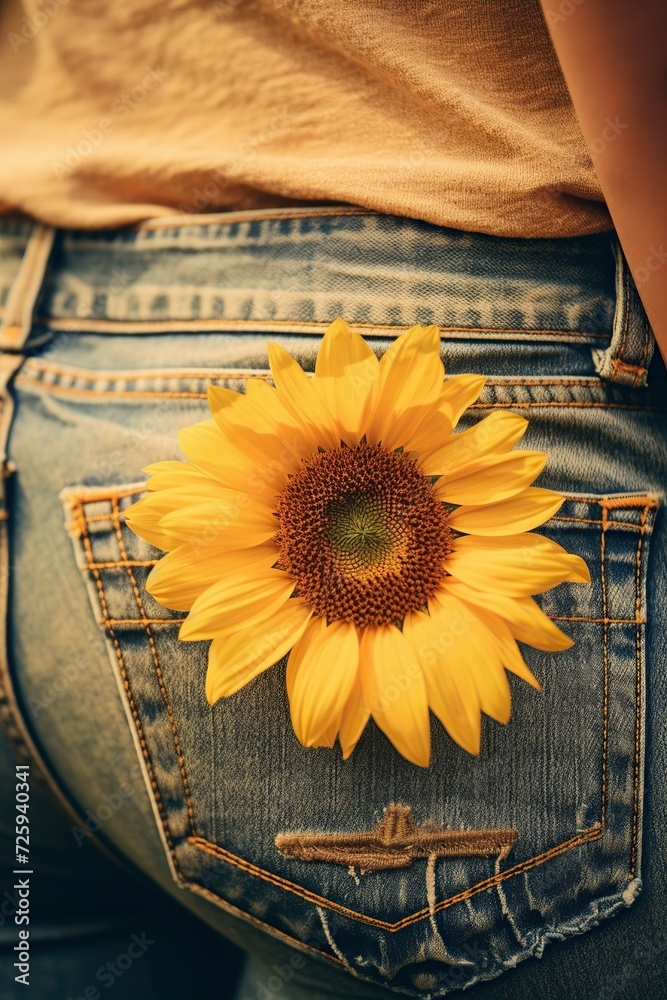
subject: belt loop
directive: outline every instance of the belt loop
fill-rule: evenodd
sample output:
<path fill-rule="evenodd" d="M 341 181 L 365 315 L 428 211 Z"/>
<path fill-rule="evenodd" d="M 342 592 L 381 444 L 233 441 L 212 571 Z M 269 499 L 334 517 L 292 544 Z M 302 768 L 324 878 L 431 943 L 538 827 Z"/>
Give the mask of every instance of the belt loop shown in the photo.
<path fill-rule="evenodd" d="M 596 370 L 602 378 L 634 387 L 643 387 L 647 385 L 647 372 L 655 345 L 653 333 L 636 288 L 626 260 L 618 240 L 614 238 L 613 247 L 616 260 L 616 306 L 613 323 L 611 342 L 608 350 L 593 350 L 593 356 Z"/>
<path fill-rule="evenodd" d="M 0 327 L 0 351 L 18 352 L 22 351 L 30 334 L 35 306 L 41 290 L 55 235 L 54 228 L 40 223 L 36 223 L 29 237 L 20 267 L 14 281 L 6 303 L 3 323 Z"/>

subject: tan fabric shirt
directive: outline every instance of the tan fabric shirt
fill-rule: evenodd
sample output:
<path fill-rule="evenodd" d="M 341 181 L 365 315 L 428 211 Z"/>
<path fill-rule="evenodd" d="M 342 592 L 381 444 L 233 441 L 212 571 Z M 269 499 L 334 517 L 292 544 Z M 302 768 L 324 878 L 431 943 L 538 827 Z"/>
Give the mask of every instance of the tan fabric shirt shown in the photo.
<path fill-rule="evenodd" d="M 536 0 L 192 0 L 10 0 L 2 8 L 0 76 L 0 203 L 60 226 L 107 227 L 160 215 L 313 202 L 345 202 L 458 228 L 512 236 L 566 236 L 611 229 L 610 219 Z"/>

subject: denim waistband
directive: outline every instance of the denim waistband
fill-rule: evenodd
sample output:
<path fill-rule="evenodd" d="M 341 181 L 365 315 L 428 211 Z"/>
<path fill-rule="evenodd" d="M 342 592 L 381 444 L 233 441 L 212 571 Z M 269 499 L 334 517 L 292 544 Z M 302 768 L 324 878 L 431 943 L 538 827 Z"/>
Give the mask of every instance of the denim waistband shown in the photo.
<path fill-rule="evenodd" d="M 252 211 L 149 221 L 131 229 L 104 231 L 48 231 L 24 218 L 0 223 L 0 303 L 6 307 L 0 349 L 21 351 L 28 337 L 46 330 L 119 334 L 218 331 L 320 333 L 340 314 L 366 335 L 394 335 L 415 324 L 437 324 L 444 338 L 564 342 L 591 346 L 599 375 L 636 386 L 643 385 L 653 346 L 651 332 L 614 233 L 564 239 L 514 239 L 453 230 L 410 219 L 381 215 L 350 206 Z"/>

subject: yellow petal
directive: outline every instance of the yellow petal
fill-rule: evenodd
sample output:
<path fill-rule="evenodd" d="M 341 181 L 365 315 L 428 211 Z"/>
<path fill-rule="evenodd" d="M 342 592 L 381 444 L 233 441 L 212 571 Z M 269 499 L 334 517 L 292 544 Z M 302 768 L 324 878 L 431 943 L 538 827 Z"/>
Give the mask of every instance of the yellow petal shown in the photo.
<path fill-rule="evenodd" d="M 230 570 L 225 577 L 208 587 L 195 601 L 188 616 L 180 628 L 179 639 L 190 641 L 225 636 L 244 629 L 261 625 L 286 604 L 294 589 L 295 583 L 286 573 L 249 562 L 245 566 Z"/>
<path fill-rule="evenodd" d="M 441 593 L 429 601 L 429 609 L 438 625 L 457 633 L 455 638 L 456 658 L 460 672 L 467 671 L 472 678 L 478 694 L 480 707 L 483 712 L 502 724 L 506 724 L 510 717 L 511 709 L 511 695 L 509 685 L 494 638 L 487 630 L 473 610 L 449 595 Z"/>
<path fill-rule="evenodd" d="M 146 590 L 162 605 L 175 610 L 189 611 L 197 597 L 216 582 L 226 577 L 229 572 L 237 572 L 246 568 L 258 566 L 268 571 L 275 562 L 278 554 L 273 545 L 260 545 L 251 549 L 229 552 L 214 547 L 203 549 L 187 543 L 170 552 L 157 563 L 150 573 L 146 582 Z"/>
<path fill-rule="evenodd" d="M 405 445 L 424 418 L 424 407 L 432 406 L 438 398 L 443 385 L 444 371 L 439 352 L 440 344 L 440 335 L 438 327 L 432 326 L 427 328 L 415 327 L 398 337 L 381 358 L 370 410 L 366 436 L 370 444 L 381 443 L 389 450 Z"/>
<path fill-rule="evenodd" d="M 279 396 L 281 402 L 299 422 L 308 438 L 310 444 L 316 447 L 339 447 L 340 441 L 335 420 L 315 389 L 313 382 L 294 359 L 279 344 L 269 342 L 268 349 L 270 366 Z"/>
<path fill-rule="evenodd" d="M 243 494 L 239 496 L 182 505 L 163 516 L 159 526 L 180 544 L 192 543 L 204 548 L 213 545 L 230 550 L 254 546 L 269 541 L 278 530 L 278 522 L 267 508 Z"/>
<path fill-rule="evenodd" d="M 518 640 L 536 648 L 547 651 L 556 651 L 569 648 L 574 644 L 572 639 L 560 630 L 542 611 L 531 597 L 510 597 L 503 593 L 480 590 L 469 586 L 452 577 L 447 577 L 442 588 L 465 602 L 490 611 L 506 621 L 513 636 Z"/>
<path fill-rule="evenodd" d="M 329 730 L 337 731 L 347 699 L 358 672 L 359 646 L 355 624 L 338 621 L 328 626 L 324 618 L 314 618 L 304 635 L 292 650 L 288 664 L 288 687 L 291 715 L 295 733 L 303 746 L 319 746 L 324 736 L 326 745 L 331 743 L 327 735 Z"/>
<path fill-rule="evenodd" d="M 170 491 L 162 491 L 152 493 L 133 504 L 126 512 L 125 517 L 126 522 L 133 532 L 151 544 L 160 549 L 169 550 L 174 548 L 179 544 L 178 537 L 161 525 L 162 518 L 174 509 L 174 498 L 167 495 Z"/>
<path fill-rule="evenodd" d="M 212 705 L 221 697 L 232 695 L 259 674 L 279 661 L 288 652 L 303 633 L 313 612 L 298 599 L 292 598 L 277 612 L 264 621 L 261 630 L 254 626 L 241 630 L 228 637 L 214 639 L 210 646 L 206 684 L 206 700 Z"/>
<path fill-rule="evenodd" d="M 330 719 L 328 726 L 326 726 L 318 740 L 313 746 L 332 748 L 336 745 L 335 744 L 341 719 L 340 713 L 338 717 Z"/>
<path fill-rule="evenodd" d="M 471 754 L 479 754 L 481 725 L 479 699 L 472 676 L 466 668 L 460 651 L 461 640 L 458 630 L 452 630 L 453 623 L 445 618 L 437 618 L 418 612 L 406 617 L 403 631 L 419 662 L 424 675 L 429 705 L 454 741 Z"/>
<path fill-rule="evenodd" d="M 476 471 L 480 468 L 480 460 L 491 454 L 497 454 L 508 451 L 518 442 L 527 429 L 528 420 L 508 410 L 499 410 L 492 413 L 467 430 L 449 437 L 438 450 L 427 457 L 419 464 L 425 475 L 440 475 L 451 481 Z"/>
<path fill-rule="evenodd" d="M 412 433 L 406 436 L 404 444 L 405 450 L 429 454 L 439 448 L 451 433 L 463 412 L 477 399 L 486 381 L 485 376 L 466 374 L 449 378 L 444 384 L 434 405 L 423 417 Z"/>
<path fill-rule="evenodd" d="M 494 642 L 503 667 L 521 678 L 537 690 L 542 690 L 541 685 L 527 666 L 506 621 L 497 615 L 485 609 L 472 605 L 474 612 L 488 631 L 490 641 Z"/>
<path fill-rule="evenodd" d="M 211 476 L 225 487 L 254 494 L 261 494 L 272 488 L 276 490 L 276 484 L 265 474 L 263 466 L 245 455 L 222 434 L 213 419 L 180 429 L 178 436 L 180 446 L 187 458 L 201 471 Z M 284 477 L 278 477 L 278 487 L 284 481 Z"/>
<path fill-rule="evenodd" d="M 454 549 L 447 558 L 445 566 L 447 572 L 470 586 L 482 590 L 498 590 L 512 597 L 523 597 L 543 592 L 564 581 L 590 583 L 590 576 L 586 564 L 582 558 L 568 552 L 551 539 L 532 533 L 524 533 L 498 537 L 463 536 L 456 539 Z"/>
<path fill-rule="evenodd" d="M 273 505 L 272 498 L 267 499 L 228 489 L 187 462 L 157 463 L 146 470 L 154 473 L 145 486 L 153 491 L 126 510 L 125 519 L 129 527 L 138 535 L 159 548 L 170 550 L 184 543 L 183 534 L 177 529 L 173 530 L 163 524 L 163 519 L 177 511 L 188 510 L 203 504 L 210 504 L 205 509 L 208 515 L 206 523 L 199 521 L 197 533 L 201 544 L 207 544 L 207 533 L 213 541 L 221 524 L 222 511 L 226 512 L 230 524 L 239 511 L 252 509 L 256 514 L 263 510 L 265 523 Z M 234 547 L 241 547 L 245 542 L 237 539 Z M 172 466 L 168 470 L 157 466 Z M 215 511 L 215 516 L 211 517 L 211 511 Z"/>
<path fill-rule="evenodd" d="M 146 483 L 146 488 L 150 490 L 157 490 L 170 488 L 181 489 L 188 489 L 196 493 L 201 489 L 205 489 L 217 486 L 217 482 L 188 462 L 180 461 L 162 461 L 151 464 L 142 470 L 150 477 Z"/>
<path fill-rule="evenodd" d="M 477 470 L 469 474 L 450 481 L 445 477 L 439 479 L 435 485 L 436 495 L 445 502 L 460 505 L 476 505 L 494 503 L 516 495 L 526 489 L 540 473 L 545 466 L 547 455 L 541 452 L 520 451 L 507 454 L 487 456 L 479 461 Z"/>
<path fill-rule="evenodd" d="M 380 368 L 376 356 L 360 335 L 351 331 L 341 319 L 334 322 L 325 333 L 318 355 L 313 383 L 316 390 L 338 424 L 338 437 L 352 447 L 358 444 L 365 432 L 368 403 Z"/>
<path fill-rule="evenodd" d="M 340 317 L 330 325 L 323 337 L 318 353 L 315 369 L 315 378 L 343 378 L 358 370 L 359 365 L 364 370 L 375 373 L 367 379 L 372 384 L 379 369 L 379 364 L 375 355 L 370 347 L 358 333 L 352 331 Z"/>
<path fill-rule="evenodd" d="M 170 480 L 173 485 L 166 485 L 159 487 L 153 491 L 155 496 L 159 493 L 164 503 L 171 503 L 173 510 L 185 505 L 219 500 L 228 503 L 240 503 L 246 505 L 250 504 L 266 506 L 268 499 L 225 487 L 218 482 L 203 473 L 198 481 L 191 477 L 181 477 L 177 479 L 170 474 Z M 182 462 L 183 466 L 194 468 L 188 463 Z"/>
<path fill-rule="evenodd" d="M 363 694 L 360 676 L 357 675 L 342 714 L 339 735 L 343 759 L 348 759 L 356 746 L 370 718 L 370 712 L 363 699 Z"/>
<path fill-rule="evenodd" d="M 424 767 L 428 766 L 430 759 L 430 727 L 426 686 L 421 668 L 407 640 L 395 626 L 366 627 L 362 633 L 360 645 L 360 669 L 364 701 L 378 725 L 401 754 L 413 763 Z"/>
<path fill-rule="evenodd" d="M 232 436 L 240 426 L 251 429 L 259 435 L 268 435 L 276 433 L 277 424 L 264 409 L 251 398 L 249 394 L 244 395 L 236 391 L 212 384 L 208 388 L 208 401 L 212 416 L 224 436 Z"/>
<path fill-rule="evenodd" d="M 263 497 L 228 489 L 209 477 L 204 475 L 198 481 L 188 477 L 180 477 L 183 487 L 162 489 L 151 492 L 129 508 L 125 514 L 126 523 L 137 534 L 159 548 L 170 550 L 191 540 L 203 546 L 210 545 L 226 533 L 226 548 L 239 548 L 265 540 L 277 531 L 277 521 L 272 516 L 273 498 L 267 495 Z M 263 531 L 261 539 L 250 537 Z M 188 463 L 179 463 L 189 469 Z"/>
<path fill-rule="evenodd" d="M 288 427 L 302 435 L 303 429 L 300 422 L 282 403 L 278 391 L 264 380 L 256 378 L 251 378 L 246 381 L 246 397 L 261 408 L 274 423 Z"/>
<path fill-rule="evenodd" d="M 465 410 L 477 400 L 486 382 L 486 376 L 475 374 L 464 374 L 447 379 L 442 392 L 443 404 L 448 410 L 452 426 L 455 427 Z"/>
<path fill-rule="evenodd" d="M 562 504 L 563 498 L 560 494 L 544 489 L 530 487 L 515 496 L 497 503 L 477 506 L 461 506 L 449 514 L 449 524 L 456 530 L 464 533 L 488 536 L 515 534 L 535 528 L 552 516 Z"/>
<path fill-rule="evenodd" d="M 257 465 L 258 475 L 262 476 L 266 470 L 268 480 L 274 485 L 285 482 L 287 475 L 293 472 L 300 461 L 311 453 L 306 437 L 301 428 L 295 428 L 292 423 L 278 421 L 256 401 L 231 390 L 211 385 L 208 390 L 209 405 L 216 424 L 225 438 L 247 458 Z"/>

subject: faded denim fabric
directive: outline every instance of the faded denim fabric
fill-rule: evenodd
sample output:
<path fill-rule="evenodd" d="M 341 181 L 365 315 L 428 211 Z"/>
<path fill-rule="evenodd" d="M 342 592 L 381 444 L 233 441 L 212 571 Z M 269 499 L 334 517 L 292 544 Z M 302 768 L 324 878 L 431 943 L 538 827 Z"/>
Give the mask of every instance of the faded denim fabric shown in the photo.
<path fill-rule="evenodd" d="M 349 995 L 377 995 L 364 982 L 425 999 L 474 986 L 632 906 L 650 875 L 664 831 L 664 726 L 647 733 L 646 706 L 664 680 L 664 501 L 667 432 L 664 365 L 652 357 L 652 336 L 612 234 L 561 240 L 508 240 L 353 210 L 324 209 L 247 213 L 174 227 L 151 223 L 137 230 L 57 234 L 23 360 L 11 386 L 16 405 L 7 451 L 16 468 L 9 491 L 11 665 L 26 721 L 77 808 L 91 810 L 107 791 L 130 779 L 139 790 L 104 824 L 103 837 L 147 872 L 208 920 L 261 954 L 264 933 L 291 947 L 308 963 L 307 978 L 297 961 L 290 983 L 328 977 L 327 966 L 348 975 Z M 122 514 L 142 492 L 143 467 L 157 459 L 178 458 L 177 429 L 207 417 L 206 390 L 210 382 L 242 390 L 249 375 L 267 374 L 267 339 L 278 340 L 312 371 L 321 332 L 340 314 L 380 352 L 408 325 L 435 322 L 442 328 L 442 355 L 447 375 L 476 371 L 489 376 L 480 399 L 463 418 L 461 430 L 498 408 L 516 410 L 531 421 L 521 447 L 545 450 L 550 458 L 537 484 L 565 493 L 564 506 L 539 530 L 587 559 L 591 586 L 563 584 L 537 601 L 576 642 L 570 651 L 546 654 L 526 647 L 525 660 L 544 686 L 541 694 L 512 677 L 513 714 L 506 728 L 484 717 L 480 758 L 471 758 L 433 720 L 433 763 L 425 770 L 406 762 L 371 723 L 349 762 L 335 749 L 303 750 L 291 729 L 282 662 L 212 709 L 204 698 L 207 643 L 181 643 L 176 636 L 182 615 L 159 606 L 145 591 L 146 576 L 160 553 L 128 531 Z M 519 837 L 505 857 L 416 857 L 405 867 L 376 872 L 284 856 L 275 844 L 278 834 L 320 833 L 338 836 L 375 830 L 386 809 L 396 803 L 410 808 L 417 826 L 469 830 L 515 828 Z M 82 654 L 86 667 L 46 711 L 39 707 L 52 673 Z M 6 236 L 9 252 L 0 279 L 9 289 L 29 233 L 18 223 Z M 654 827 L 645 835 L 645 773 L 649 798 L 661 797 Z M 346 995 L 345 980 L 332 973 L 330 990 Z"/>

